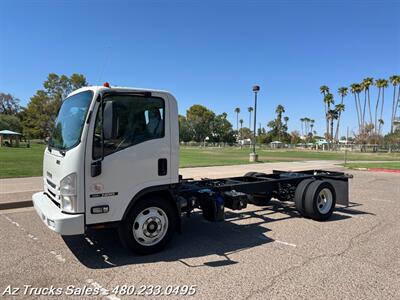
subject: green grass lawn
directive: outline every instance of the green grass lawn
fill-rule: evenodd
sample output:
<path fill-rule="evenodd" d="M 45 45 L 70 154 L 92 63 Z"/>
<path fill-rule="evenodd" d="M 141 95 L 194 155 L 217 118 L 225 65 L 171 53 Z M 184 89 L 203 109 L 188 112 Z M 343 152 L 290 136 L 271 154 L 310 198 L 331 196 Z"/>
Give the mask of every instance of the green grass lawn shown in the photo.
<path fill-rule="evenodd" d="M 380 168 L 394 170 L 400 170 L 400 162 L 396 161 L 398 162 L 381 162 L 361 163 L 352 163 L 346 164 L 346 168 L 347 167 L 351 169 L 360 168 Z"/>
<path fill-rule="evenodd" d="M 0 147 L 0 178 L 26 177 L 35 176 L 42 176 L 42 167 L 43 153 L 46 145 L 36 144 L 31 144 L 31 148 L 16 148 Z"/>
<path fill-rule="evenodd" d="M 24 177 L 33 176 L 42 176 L 42 161 L 45 145 L 36 144 L 32 144 L 30 148 L 14 148 L 0 147 L 0 178 Z M 181 147 L 180 156 L 180 167 L 212 166 L 223 165 L 246 164 L 248 161 L 250 149 L 248 147 L 243 149 L 230 147 L 220 148 Z M 308 160 L 344 160 L 344 152 L 302 151 L 298 150 L 257 150 L 261 162 L 295 161 Z M 372 153 L 347 153 L 347 160 L 352 161 L 397 161 L 391 165 L 398 166 L 400 159 L 400 154 Z"/>
<path fill-rule="evenodd" d="M 213 165 L 221 165 L 244 164 L 248 163 L 250 148 L 243 149 L 235 148 L 209 148 L 181 147 L 180 154 L 180 167 L 189 167 Z M 295 161 L 310 160 L 340 160 L 344 161 L 344 152 L 311 151 L 291 150 L 257 150 L 261 162 Z M 400 161 L 400 154 L 374 153 L 351 153 L 347 152 L 347 161 Z"/>

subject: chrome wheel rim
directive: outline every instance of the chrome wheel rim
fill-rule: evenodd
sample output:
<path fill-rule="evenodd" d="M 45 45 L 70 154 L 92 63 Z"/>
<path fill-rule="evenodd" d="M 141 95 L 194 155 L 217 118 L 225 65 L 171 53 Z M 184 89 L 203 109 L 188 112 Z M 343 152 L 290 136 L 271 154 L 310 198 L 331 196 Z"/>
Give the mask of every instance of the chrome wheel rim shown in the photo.
<path fill-rule="evenodd" d="M 327 188 L 324 188 L 319 192 L 316 205 L 318 210 L 321 214 L 325 214 L 329 212 L 332 206 L 333 200 L 333 196 L 331 190 Z"/>
<path fill-rule="evenodd" d="M 162 240 L 166 233 L 168 229 L 168 218 L 165 212 L 161 208 L 155 207 L 150 207 L 141 211 L 137 216 L 134 221 L 132 228 L 134 239 L 140 244 L 144 246 L 151 246 L 156 244 Z"/>

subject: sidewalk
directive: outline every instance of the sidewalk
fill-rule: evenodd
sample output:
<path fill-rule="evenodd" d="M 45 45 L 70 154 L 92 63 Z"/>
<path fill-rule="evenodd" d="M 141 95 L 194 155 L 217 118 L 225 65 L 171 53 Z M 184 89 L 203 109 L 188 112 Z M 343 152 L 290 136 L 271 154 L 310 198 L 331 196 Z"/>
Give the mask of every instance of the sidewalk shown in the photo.
<path fill-rule="evenodd" d="M 268 173 L 271 173 L 273 169 L 280 170 L 287 170 L 296 171 L 308 169 L 337 169 L 342 167 L 334 164 L 339 164 L 343 162 L 339 161 L 324 161 L 319 161 L 284 162 L 270 163 L 266 163 L 239 165 L 186 168 L 182 168 L 179 173 L 185 178 L 190 178 L 199 179 L 207 177 L 208 178 L 215 178 L 241 176 L 248 172 L 253 171 Z M 25 178 L 0 179 L 0 210 L 7 209 L 32 206 L 31 198 L 34 193 L 43 190 L 43 184 L 42 177 L 29 177 Z"/>
<path fill-rule="evenodd" d="M 34 193 L 43 190 L 43 182 L 42 177 L 28 177 L 24 178 L 20 178 L 0 179 L 0 209 L 18 208 L 21 207 L 32 206 L 31 198 Z"/>

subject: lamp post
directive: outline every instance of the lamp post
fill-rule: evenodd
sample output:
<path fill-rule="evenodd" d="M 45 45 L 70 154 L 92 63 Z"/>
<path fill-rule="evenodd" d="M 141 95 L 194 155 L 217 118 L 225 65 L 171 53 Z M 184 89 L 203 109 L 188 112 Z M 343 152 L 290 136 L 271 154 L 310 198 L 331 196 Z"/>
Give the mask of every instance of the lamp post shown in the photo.
<path fill-rule="evenodd" d="M 256 145 L 256 123 L 257 105 L 257 95 L 260 90 L 260 88 L 258 85 L 254 85 L 252 89 L 252 92 L 253 90 L 255 96 L 254 113 L 254 122 L 253 141 L 253 153 L 250 153 L 249 161 L 251 162 L 255 162 L 258 161 L 258 156 L 256 153 L 255 147 Z"/>

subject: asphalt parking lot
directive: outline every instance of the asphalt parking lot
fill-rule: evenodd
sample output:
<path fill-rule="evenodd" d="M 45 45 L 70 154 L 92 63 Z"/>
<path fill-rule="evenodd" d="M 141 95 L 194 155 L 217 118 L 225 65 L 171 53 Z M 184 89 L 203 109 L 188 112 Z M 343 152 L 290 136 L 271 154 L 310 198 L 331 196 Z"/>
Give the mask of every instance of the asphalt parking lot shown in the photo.
<path fill-rule="evenodd" d="M 194 296 L 184 296 L 184 298 L 205 299 L 400 299 L 400 178 L 398 174 L 352 171 L 354 175 L 350 188 L 350 208 L 338 207 L 331 220 L 321 223 L 299 217 L 291 204 L 274 201 L 266 207 L 249 206 L 245 211 L 227 212 L 227 222 L 211 223 L 203 220 L 200 214 L 183 220 L 183 233 L 176 235 L 169 247 L 161 253 L 149 256 L 137 256 L 122 248 L 113 229 L 92 231 L 85 236 L 62 237 L 52 232 L 45 227 L 32 208 L 26 208 L 0 211 L 0 250 L 1 254 L 0 275 L 0 295 L 10 286 L 23 288 L 25 284 L 34 287 L 98 287 L 110 291 L 120 285 L 149 286 L 170 286 L 195 285 L 196 292 Z M 104 295 L 104 299 L 126 299 L 135 297 Z M 172 299 L 177 296 L 157 296 Z M 20 293 L 18 299 L 27 298 Z M 71 298 L 62 293 L 61 298 Z"/>

